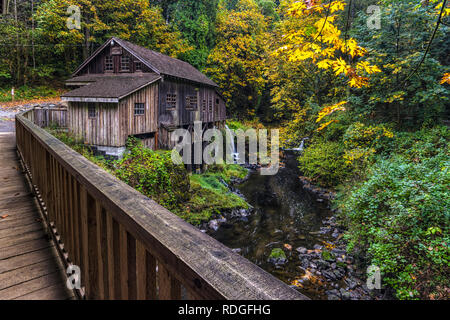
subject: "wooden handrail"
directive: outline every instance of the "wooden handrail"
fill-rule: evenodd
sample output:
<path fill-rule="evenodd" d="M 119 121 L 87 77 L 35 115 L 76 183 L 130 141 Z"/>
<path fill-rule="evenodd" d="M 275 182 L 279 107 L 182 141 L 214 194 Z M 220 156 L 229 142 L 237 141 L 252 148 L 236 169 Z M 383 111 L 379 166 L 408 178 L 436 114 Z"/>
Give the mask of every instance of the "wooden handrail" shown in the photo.
<path fill-rule="evenodd" d="M 32 177 L 32 182 L 39 191 L 39 196 L 45 205 L 45 214 L 64 246 L 64 252 L 69 261 L 81 268 L 81 280 L 86 299 L 191 299 L 302 300 L 306 297 L 231 250 L 100 168 L 33 123 L 32 114 L 27 113 L 16 116 L 16 133 L 18 150 Z"/>

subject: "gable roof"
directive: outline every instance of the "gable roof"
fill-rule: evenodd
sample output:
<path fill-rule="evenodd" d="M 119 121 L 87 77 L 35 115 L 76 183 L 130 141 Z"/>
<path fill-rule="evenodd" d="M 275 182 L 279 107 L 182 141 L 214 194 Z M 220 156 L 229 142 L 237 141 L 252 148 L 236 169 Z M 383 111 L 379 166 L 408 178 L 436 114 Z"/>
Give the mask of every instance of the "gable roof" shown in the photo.
<path fill-rule="evenodd" d="M 186 62 L 178 59 L 173 58 L 163 54 L 115 37 L 113 37 L 104 44 L 88 59 L 75 71 L 74 76 L 82 69 L 96 56 L 113 41 L 117 43 L 132 54 L 156 73 L 161 75 L 165 75 L 183 79 L 210 86 L 217 87 L 217 84 L 210 79 L 193 66 Z"/>
<path fill-rule="evenodd" d="M 76 77 L 70 80 L 74 82 L 85 82 L 89 84 L 64 94 L 61 97 L 63 101 L 98 102 L 106 102 L 117 103 L 121 99 L 157 81 L 161 79 L 160 75 L 153 73 L 145 73 L 137 75 L 133 74 L 116 75 L 112 74 L 90 75 Z"/>

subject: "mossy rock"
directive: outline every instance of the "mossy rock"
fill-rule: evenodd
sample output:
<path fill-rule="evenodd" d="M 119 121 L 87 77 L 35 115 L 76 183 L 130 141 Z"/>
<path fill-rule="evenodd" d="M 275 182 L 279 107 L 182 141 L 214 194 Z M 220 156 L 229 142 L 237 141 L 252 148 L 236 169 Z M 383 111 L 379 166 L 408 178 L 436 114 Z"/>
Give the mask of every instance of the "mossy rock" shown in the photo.
<path fill-rule="evenodd" d="M 330 262 L 334 262 L 335 260 L 335 255 L 328 251 L 324 250 L 321 255 L 323 260 Z"/>
<path fill-rule="evenodd" d="M 274 264 L 279 265 L 287 263 L 287 259 L 286 255 L 283 250 L 279 248 L 276 248 L 272 250 L 268 260 L 269 262 Z"/>

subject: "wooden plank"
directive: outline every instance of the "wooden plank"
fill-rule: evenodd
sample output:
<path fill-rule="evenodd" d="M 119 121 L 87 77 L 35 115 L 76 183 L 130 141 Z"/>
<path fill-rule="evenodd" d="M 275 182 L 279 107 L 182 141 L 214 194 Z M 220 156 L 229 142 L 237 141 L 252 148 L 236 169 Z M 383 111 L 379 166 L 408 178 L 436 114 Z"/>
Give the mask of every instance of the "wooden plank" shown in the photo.
<path fill-rule="evenodd" d="M 0 290 L 5 289 L 24 282 L 29 281 L 54 272 L 60 269 L 54 260 L 46 260 L 44 261 L 30 265 L 10 271 L 0 274 Z"/>
<path fill-rule="evenodd" d="M 89 255 L 88 220 L 88 195 L 86 189 L 82 186 L 80 186 L 80 235 L 81 249 L 80 256 L 81 260 L 82 282 L 83 286 L 88 290 L 89 280 Z"/>
<path fill-rule="evenodd" d="M 59 289 L 61 292 L 64 285 L 64 280 L 61 276 L 61 274 L 57 271 L 47 275 L 28 281 L 0 291 L 0 300 L 11 300 L 22 297 L 22 298 L 31 293 L 54 286 L 55 285 L 59 285 Z M 38 298 L 39 299 L 45 298 L 45 293 L 41 292 Z"/>
<path fill-rule="evenodd" d="M 74 250 L 72 253 L 73 260 L 74 264 L 79 265 L 80 265 L 80 258 L 81 244 L 80 237 L 78 236 L 80 233 L 80 215 L 79 188 L 78 182 L 74 178 L 73 181 L 73 196 L 74 204 L 73 202 L 74 222 L 73 220 L 74 226 L 74 235 L 76 235 L 74 239 Z"/>
<path fill-rule="evenodd" d="M 35 204 L 31 202 L 22 202 L 9 206 L 11 207 L 0 209 L 0 213 L 2 216 L 7 214 L 11 217 L 14 215 L 27 214 L 31 215 L 36 213 L 37 209 Z"/>
<path fill-rule="evenodd" d="M 36 223 L 36 222 L 40 222 L 39 216 L 37 216 L 34 214 L 29 214 L 28 212 L 24 215 L 20 215 L 14 219 L 8 219 L 9 217 L 3 218 L 5 219 L 0 219 L 0 230 L 8 229 L 10 228 L 21 227 Z M 1 243 L 0 246 L 1 248 Z"/>
<path fill-rule="evenodd" d="M 15 299 L 13 300 L 65 300 L 70 298 L 72 296 L 69 296 L 67 292 L 62 289 L 64 285 L 64 283 L 60 283 L 44 288 L 28 294 L 22 296 Z"/>
<path fill-rule="evenodd" d="M 99 299 L 106 299 L 108 296 L 108 265 L 107 248 L 105 245 L 107 241 L 106 213 L 102 207 L 99 202 L 96 202 L 96 216 L 97 228 L 96 233 L 97 237 L 96 241 L 98 258 L 97 256 L 98 264 L 98 293 Z"/>
<path fill-rule="evenodd" d="M 42 223 L 38 222 L 34 222 L 34 223 L 27 225 L 18 227 L 14 227 L 3 230 L 0 230 L 0 241 L 6 238 L 15 237 L 16 237 L 20 235 L 35 231 L 43 230 L 43 226 Z"/>
<path fill-rule="evenodd" d="M 23 234 L 19 236 L 14 236 L 2 239 L 0 247 L 2 250 L 9 247 L 18 245 L 27 242 L 39 239 L 47 239 L 47 235 L 42 231 L 44 230 L 37 230 L 39 231 L 30 232 Z"/>
<path fill-rule="evenodd" d="M 45 248 L 47 248 L 53 245 L 49 240 L 45 239 L 39 239 L 34 241 L 30 241 L 7 247 L 0 250 L 0 260 L 6 259 L 20 255 L 39 250 Z"/>
<path fill-rule="evenodd" d="M 28 207 L 30 208 L 20 209 L 16 209 L 5 211 L 0 212 L 0 216 L 6 216 L 0 220 L 2 222 L 6 222 L 10 221 L 19 220 L 29 217 L 32 217 L 36 219 L 36 222 L 41 220 L 38 212 L 36 208 L 33 206 Z"/>
<path fill-rule="evenodd" d="M 158 269 L 159 291 L 159 300 L 181 300 L 181 287 L 179 282 L 175 278 L 171 276 L 168 270 L 162 264 L 158 262 Z"/>
<path fill-rule="evenodd" d="M 108 298 L 111 300 L 117 298 L 118 296 L 116 293 L 116 278 L 115 276 L 116 272 L 115 270 L 117 265 L 115 262 L 115 256 L 119 255 L 114 250 L 115 247 L 114 242 L 114 227 L 113 220 L 109 212 L 106 217 L 107 241 L 106 240 L 107 254 L 107 261 L 108 261 L 107 265 L 108 287 Z"/>
<path fill-rule="evenodd" d="M 10 271 L 18 269 L 26 266 L 44 261 L 51 260 L 55 258 L 53 254 L 54 247 L 50 247 L 42 249 L 32 252 L 28 253 L 7 259 L 0 262 L 0 274 Z"/>
<path fill-rule="evenodd" d="M 122 225 L 119 225 L 119 244 L 120 266 L 120 276 L 121 300 L 128 300 L 129 295 L 128 294 L 128 255 L 127 248 L 128 250 L 127 232 Z"/>
<path fill-rule="evenodd" d="M 136 266 L 136 240 L 129 234 L 127 234 L 127 263 L 128 279 L 127 283 L 128 291 L 128 300 L 137 300 L 137 289 Z"/>
<path fill-rule="evenodd" d="M 3 199 L 0 203 L 0 211 L 4 210 L 5 209 L 11 208 L 19 206 L 23 206 L 24 201 L 25 202 L 29 202 L 28 203 L 33 200 L 33 197 L 31 193 L 28 193 L 28 194 L 18 197 L 10 197 L 6 199 Z"/>
<path fill-rule="evenodd" d="M 156 261 L 147 251 L 142 243 L 137 242 L 136 247 L 136 270 L 137 292 L 137 300 L 156 300 Z"/>

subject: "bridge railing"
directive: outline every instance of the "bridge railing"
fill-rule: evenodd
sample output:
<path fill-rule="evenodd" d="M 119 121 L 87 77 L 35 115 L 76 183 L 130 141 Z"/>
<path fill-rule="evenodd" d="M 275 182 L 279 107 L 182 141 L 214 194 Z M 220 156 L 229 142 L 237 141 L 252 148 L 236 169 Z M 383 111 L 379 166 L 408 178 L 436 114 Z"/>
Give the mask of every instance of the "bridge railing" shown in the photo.
<path fill-rule="evenodd" d="M 38 198 L 43 204 L 43 210 L 64 257 L 69 265 L 79 266 L 81 270 L 81 295 L 88 299 L 230 299 L 264 300 L 279 299 L 287 300 L 307 298 L 223 245 L 179 218 L 175 215 L 106 172 L 77 153 L 28 119 L 33 117 L 31 112 L 16 117 L 16 130 L 18 151 L 30 175 Z"/>

